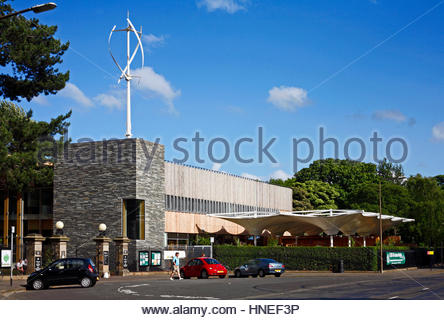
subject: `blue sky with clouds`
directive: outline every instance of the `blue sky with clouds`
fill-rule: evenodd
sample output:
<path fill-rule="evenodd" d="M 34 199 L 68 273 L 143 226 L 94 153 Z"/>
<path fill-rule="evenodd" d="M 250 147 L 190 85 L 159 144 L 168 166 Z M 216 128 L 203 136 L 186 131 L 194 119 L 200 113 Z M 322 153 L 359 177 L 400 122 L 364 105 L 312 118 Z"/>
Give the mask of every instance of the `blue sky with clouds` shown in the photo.
<path fill-rule="evenodd" d="M 123 138 L 125 131 L 125 83 L 117 84 L 119 73 L 108 52 L 108 35 L 113 26 L 124 27 L 127 9 L 136 28 L 143 26 L 144 68 L 140 66 L 140 55 L 135 58 L 132 67 L 139 77 L 132 84 L 133 136 L 153 141 L 157 136 L 166 147 L 166 159 L 182 158 L 183 154 L 173 148 L 173 140 L 180 137 L 188 138 L 188 143 L 180 143 L 193 155 L 196 149 L 191 141 L 197 130 L 205 140 L 201 146 L 202 164 L 189 157 L 188 164 L 266 179 L 291 175 L 294 167 L 292 139 L 310 138 L 314 148 L 313 160 L 319 159 L 319 127 L 325 128 L 325 137 L 337 138 L 340 158 L 344 158 L 344 147 L 349 138 L 361 138 L 365 143 L 367 161 L 372 161 L 373 147 L 370 139 L 375 131 L 383 139 L 378 145 L 378 154 L 384 157 L 388 140 L 402 137 L 408 144 L 408 155 L 403 164 L 407 175 L 419 173 L 426 175 L 442 174 L 444 153 L 444 18 L 444 1 L 374 0 L 323 1 L 319 0 L 240 0 L 84 1 L 74 1 L 58 1 L 56 10 L 37 15 L 41 22 L 58 25 L 58 37 L 72 44 L 60 69 L 70 71 L 70 80 L 65 89 L 54 96 L 41 96 L 30 102 L 20 103 L 26 108 L 32 108 L 36 118 L 45 120 L 72 109 L 70 134 L 74 141 L 85 136 L 94 139 Z M 231 144 L 229 161 L 215 166 L 207 155 L 209 140 L 222 136 Z M 278 163 L 272 163 L 265 157 L 263 163 L 258 163 L 258 126 L 263 127 L 264 142 L 277 138 L 269 150 Z M 123 34 L 114 34 L 111 49 L 122 64 L 125 57 L 125 39 Z M 251 137 L 254 143 L 242 143 L 241 153 L 244 158 L 253 158 L 254 162 L 246 164 L 235 161 L 234 142 L 243 137 Z M 349 144 L 350 156 L 358 159 L 361 149 L 357 142 Z M 403 150 L 399 142 L 392 143 L 392 158 L 399 158 Z M 215 143 L 214 157 L 223 157 L 222 143 Z M 13 1 L 16 9 L 28 7 L 31 1 Z M 298 149 L 301 159 L 307 155 L 308 150 L 301 142 Z M 333 156 L 333 144 L 326 144 L 325 156 Z M 309 164 L 298 164 L 299 169 Z"/>

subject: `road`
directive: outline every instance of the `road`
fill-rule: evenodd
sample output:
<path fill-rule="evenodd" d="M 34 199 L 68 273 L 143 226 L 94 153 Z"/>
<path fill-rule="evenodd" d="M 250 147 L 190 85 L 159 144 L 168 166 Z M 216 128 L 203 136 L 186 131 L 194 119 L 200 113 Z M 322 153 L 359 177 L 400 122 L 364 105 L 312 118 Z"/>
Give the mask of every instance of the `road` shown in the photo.
<path fill-rule="evenodd" d="M 171 281 L 165 274 L 133 277 L 113 277 L 109 279 L 99 281 L 95 287 L 84 289 L 79 286 L 61 287 L 56 287 L 40 291 L 27 291 L 22 288 L 15 292 L 4 295 L 3 299 L 106 299 L 252 299 L 444 299 L 444 270 L 433 271 L 427 270 L 398 270 L 381 274 L 371 273 L 346 273 L 342 274 L 324 273 L 286 273 L 280 278 L 269 276 L 262 278 L 226 278 L 178 280 Z"/>

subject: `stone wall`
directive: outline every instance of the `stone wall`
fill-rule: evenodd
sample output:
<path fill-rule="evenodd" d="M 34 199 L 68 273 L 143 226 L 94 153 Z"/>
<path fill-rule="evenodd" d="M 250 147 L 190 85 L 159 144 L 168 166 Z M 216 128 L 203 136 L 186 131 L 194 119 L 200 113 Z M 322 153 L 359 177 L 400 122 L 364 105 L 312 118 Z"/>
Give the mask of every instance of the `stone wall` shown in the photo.
<path fill-rule="evenodd" d="M 95 257 L 95 245 L 92 240 L 98 233 L 98 225 L 104 222 L 107 226 L 107 236 L 113 238 L 122 235 L 122 199 L 136 199 L 145 200 L 145 219 L 146 241 L 133 241 L 132 247 L 156 247 L 163 246 L 165 217 L 164 202 L 164 146 L 139 139 L 125 139 L 121 140 L 98 141 L 70 144 L 55 164 L 54 179 L 54 221 L 62 220 L 65 225 L 64 232 L 71 240 L 68 244 L 68 256 L 75 256 L 77 248 L 77 256 Z M 110 261 L 114 260 L 112 247 Z M 130 256 L 135 257 L 135 251 Z"/>

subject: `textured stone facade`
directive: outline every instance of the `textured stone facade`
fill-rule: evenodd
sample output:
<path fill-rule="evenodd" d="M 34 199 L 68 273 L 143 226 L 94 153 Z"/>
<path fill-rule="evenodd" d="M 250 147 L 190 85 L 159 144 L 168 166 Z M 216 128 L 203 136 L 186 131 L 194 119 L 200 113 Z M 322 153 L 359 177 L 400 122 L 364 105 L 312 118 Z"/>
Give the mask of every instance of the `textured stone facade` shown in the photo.
<path fill-rule="evenodd" d="M 122 199 L 134 199 L 145 200 L 145 240 L 132 241 L 130 245 L 130 269 L 136 269 L 136 249 L 155 248 L 160 248 L 164 246 L 165 213 L 164 200 L 164 146 L 139 139 L 124 139 L 70 144 L 55 165 L 54 180 L 54 221 L 62 220 L 65 225 L 64 232 L 71 240 L 68 244 L 68 256 L 82 256 L 95 257 L 95 245 L 93 240 L 98 234 L 98 225 L 104 222 L 107 226 L 107 236 L 114 238 L 122 235 Z M 112 271 L 114 263 L 113 248 L 110 248 L 110 266 Z"/>

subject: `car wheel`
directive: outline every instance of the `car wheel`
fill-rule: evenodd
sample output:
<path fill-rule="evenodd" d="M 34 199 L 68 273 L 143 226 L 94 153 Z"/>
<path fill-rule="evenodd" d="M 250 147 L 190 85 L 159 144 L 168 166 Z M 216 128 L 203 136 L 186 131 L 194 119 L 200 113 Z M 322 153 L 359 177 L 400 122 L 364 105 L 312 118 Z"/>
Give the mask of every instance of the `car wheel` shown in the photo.
<path fill-rule="evenodd" d="M 265 273 L 264 270 L 260 269 L 262 270 L 259 270 L 258 275 L 261 277 L 265 277 Z"/>
<path fill-rule="evenodd" d="M 42 280 L 38 279 L 36 280 L 34 280 L 32 284 L 32 288 L 35 290 L 40 290 L 44 288 L 44 284 L 43 284 Z"/>
<path fill-rule="evenodd" d="M 274 276 L 276 277 L 280 277 L 282 275 L 280 274 L 275 274 Z"/>
<path fill-rule="evenodd" d="M 226 275 L 219 275 L 219 278 L 223 279 L 223 277 L 224 279 Z"/>
<path fill-rule="evenodd" d="M 236 270 L 235 272 L 235 276 L 236 278 L 240 278 L 241 277 L 241 273 L 240 270 Z"/>
<path fill-rule="evenodd" d="M 207 279 L 208 277 L 208 272 L 206 270 L 202 270 L 201 274 L 201 278 L 203 279 Z"/>
<path fill-rule="evenodd" d="M 80 283 L 83 288 L 87 288 L 91 286 L 92 282 L 90 278 L 86 277 L 85 277 L 83 278 L 82 278 Z"/>

